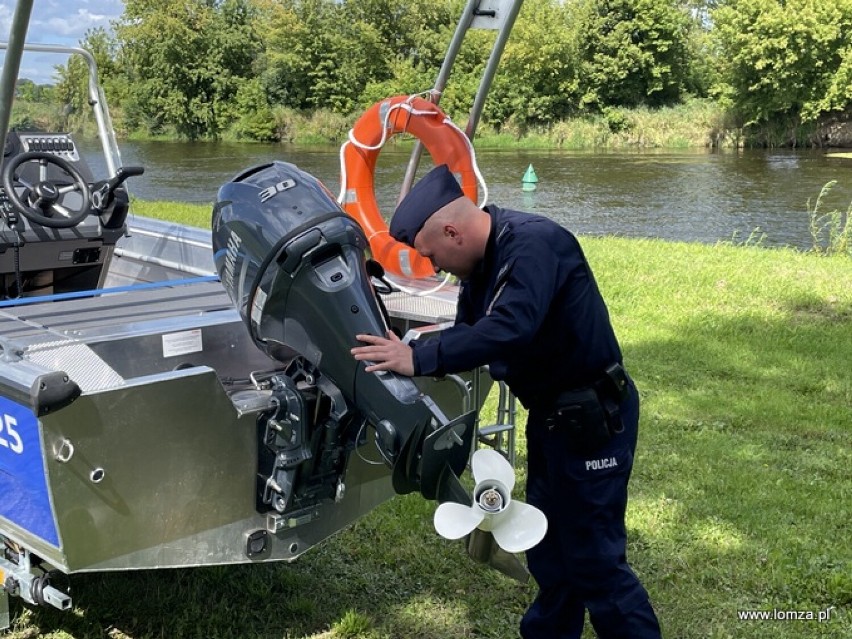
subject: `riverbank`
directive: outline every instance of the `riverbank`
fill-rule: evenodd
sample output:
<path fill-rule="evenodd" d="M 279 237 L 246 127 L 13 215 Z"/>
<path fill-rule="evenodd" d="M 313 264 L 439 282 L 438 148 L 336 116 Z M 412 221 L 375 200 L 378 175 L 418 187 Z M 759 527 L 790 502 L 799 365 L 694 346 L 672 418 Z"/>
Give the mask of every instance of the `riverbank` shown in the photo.
<path fill-rule="evenodd" d="M 846 639 L 852 630 L 852 549 L 849 545 L 850 429 L 852 335 L 852 260 L 842 256 L 821 256 L 792 250 L 581 236 L 624 348 L 625 360 L 640 389 L 644 408 L 627 521 L 630 559 L 654 600 L 666 637 L 696 639 L 748 636 L 752 639 Z M 434 504 L 412 494 L 392 500 L 290 565 L 261 565 L 80 575 L 72 577 L 74 611 L 29 610 L 12 598 L 13 629 L 8 638 L 83 639 L 197 636 L 323 639 L 441 639 L 514 637 L 520 616 L 534 594 L 534 584 L 521 585 L 468 560 L 459 543 L 442 541 L 431 528 Z M 522 428 L 519 434 L 518 497 L 523 498 L 525 448 Z M 187 209 L 203 227 L 209 223 L 209 206 Z M 485 424 L 494 419 L 493 402 L 482 412 Z M 743 620 L 743 614 L 766 613 L 768 620 Z"/>
<path fill-rule="evenodd" d="M 530 149 L 593 150 L 713 148 L 718 149 L 768 148 L 852 148 L 852 110 L 804 123 L 795 118 L 745 126 L 713 100 L 693 98 L 675 106 L 652 109 L 646 107 L 606 109 L 603 113 L 566 119 L 546 127 L 522 126 L 510 119 L 498 127 L 481 124 L 477 130 L 474 143 L 478 149 Z M 283 134 L 281 139 L 297 144 L 338 144 L 345 140 L 354 119 L 322 111 L 307 116 L 284 109 L 275 115 Z"/>
<path fill-rule="evenodd" d="M 780 121 L 745 127 L 713 100 L 693 98 L 681 104 L 662 108 L 608 108 L 603 113 L 569 118 L 548 126 L 527 126 L 510 119 L 498 126 L 480 123 L 473 143 L 479 149 L 594 150 L 711 148 L 715 149 L 852 147 L 852 113 L 838 114 L 817 122 Z M 359 114 L 345 116 L 321 109 L 308 114 L 285 108 L 277 108 L 272 111 L 278 138 L 282 142 L 298 145 L 338 145 L 347 139 L 348 133 Z M 242 141 L 232 132 L 225 132 L 223 140 Z M 461 127 L 466 125 L 464 119 L 450 114 Z M 132 139 L 151 139 L 144 135 L 129 133 Z M 394 144 L 399 141 L 393 138 L 387 143 Z"/>
<path fill-rule="evenodd" d="M 522 126 L 510 119 L 498 127 L 481 123 L 476 133 L 475 144 L 479 149 L 552 149 L 575 150 L 607 149 L 762 148 L 852 148 L 852 111 L 833 115 L 818 122 L 804 124 L 793 121 L 781 121 L 757 126 L 743 127 L 713 100 L 696 98 L 675 106 L 657 109 L 639 108 L 611 108 L 600 114 L 567 119 L 547 127 Z M 346 116 L 323 110 L 307 113 L 281 107 L 272 110 L 278 142 L 299 145 L 338 145 L 345 141 L 349 130 L 359 114 Z M 95 122 L 72 124 L 57 105 L 18 100 L 13 113 L 12 127 L 52 131 L 73 128 L 72 132 L 92 137 L 96 131 Z M 159 136 L 125 129 L 120 115 L 113 121 L 118 138 L 138 140 L 179 140 L 178 136 L 167 132 Z M 221 139 L 251 144 L 251 140 L 243 139 L 233 131 L 225 131 Z M 464 126 L 462 119 L 457 117 L 457 124 Z"/>
<path fill-rule="evenodd" d="M 605 114 L 568 119 L 547 127 L 522 126 L 511 119 L 498 127 L 481 124 L 477 130 L 474 143 L 478 149 L 500 149 L 504 148 L 581 150 L 596 149 L 667 148 L 730 148 L 744 145 L 745 135 L 731 126 L 722 110 L 714 102 L 696 99 L 673 107 L 658 109 L 608 109 Z M 296 144 L 338 144 L 345 140 L 354 119 L 322 111 L 307 116 L 283 109 L 275 114 L 283 140 Z M 456 118 L 458 124 L 463 127 L 465 122 Z"/>

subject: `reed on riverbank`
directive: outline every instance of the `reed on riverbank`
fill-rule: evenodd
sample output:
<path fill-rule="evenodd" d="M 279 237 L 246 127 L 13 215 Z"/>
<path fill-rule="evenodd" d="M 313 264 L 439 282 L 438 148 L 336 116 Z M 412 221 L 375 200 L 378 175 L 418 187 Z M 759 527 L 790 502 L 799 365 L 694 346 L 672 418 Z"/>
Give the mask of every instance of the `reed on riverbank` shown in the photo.
<path fill-rule="evenodd" d="M 852 257 L 852 203 L 845 213 L 839 209 L 826 212 L 822 210 L 823 199 L 838 182 L 834 180 L 829 182 L 824 186 L 812 207 L 810 200 L 808 201 L 809 225 L 814 251 L 821 254 L 834 255 L 847 255 Z"/>
<path fill-rule="evenodd" d="M 680 148 L 809 147 L 814 145 L 816 125 L 793 127 L 779 123 L 742 128 L 716 103 L 707 99 L 692 99 L 675 106 L 656 109 L 646 108 L 609 108 L 604 113 L 566 119 L 546 127 L 535 127 L 520 125 L 511 119 L 497 127 L 482 125 L 477 130 L 475 141 L 478 148 L 566 149 L 570 150 L 607 149 Z M 278 106 L 272 113 L 278 137 L 282 143 L 302 145 L 328 144 L 338 145 L 345 141 L 349 130 L 359 114 L 345 116 L 321 109 L 308 113 Z M 13 111 L 12 126 L 22 129 L 66 130 L 67 119 L 56 105 L 18 100 Z M 158 136 L 123 129 L 119 116 L 115 124 L 118 137 L 137 139 L 177 140 L 179 136 L 167 130 Z M 235 130 L 223 132 L 222 140 L 255 143 L 241 138 Z M 83 129 L 75 132 L 92 138 L 96 133 L 95 122 L 83 124 Z M 391 139 L 390 144 L 398 143 L 400 139 Z"/>
<path fill-rule="evenodd" d="M 846 639 L 852 632 L 852 548 L 849 544 L 852 380 L 852 261 L 844 256 L 730 245 L 706 245 L 608 237 L 581 237 L 623 345 L 626 363 L 641 390 L 643 412 L 627 522 L 630 559 L 651 594 L 667 638 L 694 639 L 745 637 L 752 639 Z M 11 638 L 77 639 L 171 637 L 329 639 L 456 639 L 467 637 L 506 639 L 517 636 L 517 622 L 535 591 L 469 560 L 459 544 L 440 539 L 432 528 L 433 503 L 411 494 L 393 499 L 288 566 L 280 564 L 79 575 L 72 578 L 75 609 L 70 613 L 25 608 L 14 598 Z M 135 203 L 137 215 L 156 209 L 172 219 L 209 225 L 210 207 Z M 522 428 L 519 434 L 518 497 L 522 497 L 525 449 Z M 482 413 L 486 424 L 495 417 L 493 400 Z M 755 612 L 766 613 L 768 620 L 745 620 Z"/>
<path fill-rule="evenodd" d="M 722 110 L 712 101 L 695 99 L 677 106 L 659 109 L 639 108 L 635 109 L 613 108 L 600 115 L 576 117 L 545 127 L 522 126 L 510 119 L 498 128 L 480 125 L 474 141 L 479 149 L 498 148 L 556 149 L 574 150 L 599 149 L 736 147 L 744 144 L 743 134 L 726 117 Z M 284 108 L 273 111 L 282 140 L 295 144 L 338 144 L 345 140 L 355 117 L 346 117 L 323 110 L 305 114 Z M 398 143 L 400 139 L 391 139 L 390 144 Z M 464 126 L 466 122 L 458 121 L 459 126 Z"/>
<path fill-rule="evenodd" d="M 476 148 L 512 148 L 580 150 L 584 149 L 669 148 L 731 147 L 742 144 L 742 134 L 727 121 L 723 112 L 712 101 L 696 99 L 673 107 L 658 109 L 609 109 L 604 114 L 568 119 L 547 127 L 525 127 L 510 119 L 498 128 L 480 125 L 475 138 Z M 295 144 L 338 144 L 344 140 L 354 120 L 322 110 L 309 114 L 302 114 L 289 109 L 278 109 L 274 114 L 282 139 Z"/>

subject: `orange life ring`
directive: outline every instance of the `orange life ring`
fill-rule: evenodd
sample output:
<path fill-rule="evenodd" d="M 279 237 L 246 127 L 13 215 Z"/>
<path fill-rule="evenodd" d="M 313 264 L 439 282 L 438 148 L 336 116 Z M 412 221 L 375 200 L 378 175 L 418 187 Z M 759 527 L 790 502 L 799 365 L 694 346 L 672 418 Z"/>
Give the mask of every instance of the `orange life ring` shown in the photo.
<path fill-rule="evenodd" d="M 404 132 L 410 133 L 419 139 L 431 156 L 435 165 L 446 164 L 458 179 L 465 195 L 475 202 L 477 197 L 477 178 L 471 144 L 464 132 L 454 125 L 438 106 L 420 97 L 396 96 L 378 102 L 364 112 L 350 131 L 348 140 L 341 149 L 341 188 L 339 201 L 344 210 L 360 224 L 367 236 L 373 256 L 389 273 L 414 278 L 424 278 L 435 274 L 431 262 L 406 245 L 393 239 L 379 210 L 375 195 L 374 173 L 378 156 L 385 141 L 393 135 Z"/>

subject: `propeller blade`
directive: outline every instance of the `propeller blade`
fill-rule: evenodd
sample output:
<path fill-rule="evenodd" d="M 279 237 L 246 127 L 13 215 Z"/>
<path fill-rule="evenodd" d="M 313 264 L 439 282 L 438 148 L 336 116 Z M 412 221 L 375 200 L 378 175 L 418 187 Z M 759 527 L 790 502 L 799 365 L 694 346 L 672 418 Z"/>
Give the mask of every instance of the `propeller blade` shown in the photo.
<path fill-rule="evenodd" d="M 467 506 L 453 502 L 446 502 L 439 505 L 434 514 L 434 526 L 439 535 L 448 539 L 459 539 L 472 532 L 484 519 L 484 515 L 479 511 Z"/>
<path fill-rule="evenodd" d="M 525 503 L 513 500 L 505 511 L 492 519 L 492 533 L 498 545 L 505 550 L 511 553 L 521 552 L 530 549 L 541 541 L 546 533 L 548 525 L 547 520 L 543 512 L 537 508 Z"/>
<path fill-rule="evenodd" d="M 496 480 L 503 484 L 510 494 L 514 486 L 515 480 L 514 469 L 505 457 L 493 449 L 479 449 L 473 453 L 471 461 L 472 472 L 474 479 L 477 483 L 488 480 Z"/>

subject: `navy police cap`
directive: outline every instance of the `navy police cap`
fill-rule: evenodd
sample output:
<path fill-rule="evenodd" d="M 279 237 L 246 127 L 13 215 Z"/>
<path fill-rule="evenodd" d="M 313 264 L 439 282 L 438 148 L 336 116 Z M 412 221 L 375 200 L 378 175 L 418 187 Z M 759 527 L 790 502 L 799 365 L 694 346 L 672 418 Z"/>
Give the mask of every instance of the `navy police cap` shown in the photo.
<path fill-rule="evenodd" d="M 458 182 L 446 164 L 442 164 L 435 167 L 419 180 L 402 200 L 397 207 L 391 220 L 389 231 L 391 236 L 396 240 L 413 247 L 415 237 L 430 216 L 444 206 L 464 195 Z"/>

